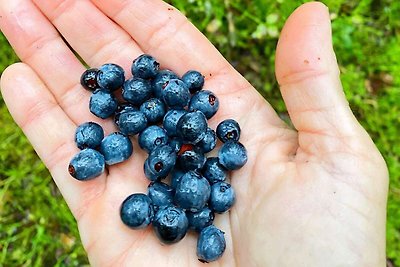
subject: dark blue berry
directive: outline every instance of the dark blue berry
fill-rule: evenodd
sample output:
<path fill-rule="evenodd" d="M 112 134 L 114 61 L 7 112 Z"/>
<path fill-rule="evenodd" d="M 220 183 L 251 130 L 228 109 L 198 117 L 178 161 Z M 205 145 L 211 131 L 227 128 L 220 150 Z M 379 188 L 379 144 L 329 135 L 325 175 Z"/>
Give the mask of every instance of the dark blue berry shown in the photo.
<path fill-rule="evenodd" d="M 139 133 L 143 131 L 147 126 L 147 119 L 143 112 L 136 110 L 131 110 L 125 109 L 117 114 L 116 117 L 116 123 L 122 133 L 128 135 L 134 135 Z"/>
<path fill-rule="evenodd" d="M 147 195 L 140 193 L 136 193 L 127 197 L 123 202 L 120 208 L 120 216 L 123 223 L 129 227 L 135 229 L 139 229 L 144 228 L 149 225 L 152 221 L 154 216 L 153 206 L 152 205 L 151 200 Z"/>
<path fill-rule="evenodd" d="M 166 108 L 164 103 L 160 100 L 156 98 L 151 98 L 143 103 L 140 107 L 140 111 L 144 113 L 147 118 L 148 122 L 152 123 L 156 123 L 161 121 L 163 118 L 166 112 Z"/>
<path fill-rule="evenodd" d="M 165 206 L 159 209 L 155 216 L 153 223 L 153 228 L 156 234 L 160 241 L 166 244 L 170 244 L 175 243 L 183 239 L 187 232 L 188 228 L 188 220 L 184 211 L 177 207 L 171 205 L 169 206 Z"/>
<path fill-rule="evenodd" d="M 115 97 L 110 92 L 105 90 L 98 89 L 92 93 L 90 100 L 89 105 L 90 112 L 99 117 L 103 119 L 107 118 L 114 114 L 114 113 L 117 109 L 118 103 Z"/>
<path fill-rule="evenodd" d="M 248 159 L 247 152 L 246 148 L 241 144 L 242 143 L 231 141 L 227 141 L 229 142 L 224 143 L 220 149 L 218 153 L 219 162 L 228 170 L 235 170 L 239 169 L 245 165 Z"/>
<path fill-rule="evenodd" d="M 185 171 L 194 170 L 198 170 L 202 168 L 206 160 L 206 159 L 203 153 L 197 149 L 193 149 L 191 150 L 187 150 L 182 153 L 178 156 L 178 162 L 180 169 L 184 170 Z"/>
<path fill-rule="evenodd" d="M 226 248 L 226 243 L 224 235 L 224 232 L 212 225 L 211 225 L 201 230 L 197 243 L 197 255 L 200 261 L 204 263 L 215 261 L 221 257 L 224 252 Z"/>
<path fill-rule="evenodd" d="M 192 96 L 192 97 L 189 104 L 189 111 L 193 111 L 197 110 L 201 111 L 205 115 L 207 119 L 209 119 L 214 116 L 214 114 L 218 111 L 219 105 L 219 101 L 215 94 L 210 91 L 206 90 L 202 90 L 197 92 Z"/>
<path fill-rule="evenodd" d="M 174 191 L 170 186 L 164 183 L 160 182 L 152 182 L 148 187 L 147 192 L 149 193 L 147 193 L 152 202 L 154 208 L 158 210 L 158 208 L 164 206 L 168 205 L 172 205 L 173 201 Z"/>
<path fill-rule="evenodd" d="M 159 71 L 152 82 L 154 95 L 158 98 L 162 98 L 162 93 L 163 89 L 167 86 L 168 82 L 172 79 L 179 79 L 179 78 L 176 74 L 169 70 L 162 70 L 160 71 Z"/>
<path fill-rule="evenodd" d="M 104 137 L 104 132 L 102 127 L 98 124 L 94 122 L 87 122 L 78 126 L 75 133 L 75 141 L 78 147 L 78 148 L 82 149 L 87 148 L 92 148 L 94 149 L 98 147 Z"/>
<path fill-rule="evenodd" d="M 217 137 L 215 131 L 210 128 L 208 128 L 205 135 L 202 140 L 199 141 L 196 145 L 203 153 L 207 153 L 211 151 L 216 147 L 217 141 Z"/>
<path fill-rule="evenodd" d="M 204 228 L 212 224 L 215 216 L 213 211 L 207 207 L 206 207 L 201 210 L 197 212 L 189 212 L 191 211 L 186 212 L 187 217 L 189 222 L 189 229 L 195 230 L 195 231 L 199 232 Z"/>
<path fill-rule="evenodd" d="M 119 163 L 124 161 L 128 159 L 132 155 L 133 151 L 131 140 L 125 135 L 119 132 L 114 132 L 104 138 L 100 146 L 100 151 L 104 156 L 107 165 L 111 165 Z"/>
<path fill-rule="evenodd" d="M 184 171 L 180 170 L 180 169 L 175 167 L 171 172 L 171 187 L 175 190 L 180 180 L 185 173 Z"/>
<path fill-rule="evenodd" d="M 154 125 L 148 127 L 139 134 L 139 137 L 138 142 L 140 147 L 145 150 L 149 153 L 155 148 L 158 146 L 164 145 L 168 143 L 168 137 L 166 131 L 162 128 L 158 126 Z"/>
<path fill-rule="evenodd" d="M 166 133 L 170 136 L 176 136 L 177 134 L 177 124 L 180 118 L 187 113 L 187 111 L 182 109 L 183 110 L 179 110 L 171 109 L 165 115 L 163 119 L 163 128 L 168 132 Z"/>
<path fill-rule="evenodd" d="M 201 90 L 204 84 L 204 77 L 201 73 L 197 71 L 192 70 L 187 72 L 183 75 L 182 79 L 184 82 L 188 87 L 191 93 L 195 93 L 197 91 Z"/>
<path fill-rule="evenodd" d="M 146 54 L 143 54 L 134 60 L 132 66 L 131 70 L 132 74 L 136 77 L 141 77 L 139 78 L 147 79 L 155 77 L 159 69 L 160 64 L 151 56 Z"/>
<path fill-rule="evenodd" d="M 202 140 L 206 134 L 207 129 L 208 127 L 206 118 L 202 112 L 198 111 L 193 111 L 195 112 L 190 112 L 182 116 L 179 120 L 177 124 L 177 130 L 178 136 L 182 138 L 185 143 L 195 144 Z"/>
<path fill-rule="evenodd" d="M 105 162 L 104 158 L 102 154 L 95 150 L 90 148 L 87 148 L 82 150 L 74 156 L 71 160 L 69 165 L 68 170 L 71 176 L 79 180 L 83 181 L 92 179 L 100 175 L 104 170 L 105 166 Z"/>
<path fill-rule="evenodd" d="M 223 121 L 217 126 L 216 133 L 218 137 L 222 142 L 233 141 L 238 141 L 240 137 L 241 130 L 239 125 L 235 120 L 231 119 L 228 119 Z"/>
<path fill-rule="evenodd" d="M 213 184 L 217 182 L 224 181 L 226 180 L 227 176 L 226 170 L 219 162 L 218 158 L 216 157 L 211 157 L 206 160 L 206 162 L 203 167 L 202 173 L 204 177 L 208 180 L 210 184 Z"/>
<path fill-rule="evenodd" d="M 125 73 L 122 67 L 118 66 L 119 65 L 108 63 L 110 64 L 105 64 L 100 67 L 99 70 L 97 77 L 97 82 L 100 87 L 106 90 L 112 91 L 116 90 L 122 86 L 125 80 Z"/>
<path fill-rule="evenodd" d="M 181 80 L 177 79 L 173 79 L 168 82 L 167 83 L 166 87 L 162 90 L 162 97 L 167 106 L 173 109 L 182 109 L 188 105 L 190 98 L 190 93 L 188 89 L 184 83 Z"/>
<path fill-rule="evenodd" d="M 203 209 L 209 199 L 211 190 L 210 186 L 207 180 L 202 176 L 198 172 L 190 171 L 183 175 L 177 185 L 175 194 L 174 199 L 175 204 L 182 208 L 195 212 Z"/>
<path fill-rule="evenodd" d="M 145 176 L 150 180 L 153 181 L 164 178 L 168 175 L 174 166 L 176 162 L 176 154 L 172 148 L 168 145 L 163 145 L 155 148 L 151 151 L 147 159 L 145 160 L 144 167 Z"/>
<path fill-rule="evenodd" d="M 235 202 L 235 198 L 236 198 L 234 189 L 231 185 L 225 182 L 216 182 L 218 183 L 214 183 L 211 187 L 211 193 L 209 201 L 209 207 L 214 211 L 218 213 L 222 213 L 227 211 L 232 207 Z"/>
<path fill-rule="evenodd" d="M 81 84 L 86 90 L 93 91 L 98 88 L 99 88 L 99 86 L 97 82 L 98 69 L 97 68 L 93 68 L 85 71 L 82 75 L 80 81 Z"/>
<path fill-rule="evenodd" d="M 183 143 L 181 139 L 178 137 L 173 137 L 169 139 L 169 144 L 173 150 L 177 153 L 179 152 L 181 148 Z"/>
<path fill-rule="evenodd" d="M 138 106 L 140 105 L 151 97 L 152 91 L 152 87 L 149 81 L 139 78 L 132 78 L 124 82 L 122 89 L 122 97 L 128 102 Z"/>

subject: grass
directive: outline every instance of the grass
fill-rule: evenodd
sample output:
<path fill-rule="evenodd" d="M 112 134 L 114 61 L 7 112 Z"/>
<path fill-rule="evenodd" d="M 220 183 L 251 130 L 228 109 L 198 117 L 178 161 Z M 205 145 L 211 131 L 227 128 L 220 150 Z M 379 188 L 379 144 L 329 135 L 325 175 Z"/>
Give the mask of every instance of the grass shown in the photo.
<path fill-rule="evenodd" d="M 400 266 L 400 145 L 399 131 L 400 127 L 400 65 L 399 61 L 400 55 L 400 2 L 387 0 L 330 0 L 325 2 L 330 8 L 332 21 L 334 46 L 340 66 L 345 93 L 356 116 L 367 130 L 384 156 L 388 165 L 391 179 L 388 207 L 387 240 L 387 256 L 396 266 Z M 0 100 L 0 120 L 1 124 L 0 141 L 0 266 L 80 266 L 88 264 L 85 253 L 81 245 L 75 221 L 46 169 L 40 161 L 27 140 L 12 120 L 3 102 Z M 187 15 L 200 30 L 204 32 L 233 65 L 252 83 L 277 110 L 281 114 L 287 114 L 274 77 L 274 54 L 279 32 L 290 13 L 303 1 L 263 0 L 169 0 L 178 8 Z M 8 65 L 18 60 L 4 37 L 0 34 L 0 73 Z"/>

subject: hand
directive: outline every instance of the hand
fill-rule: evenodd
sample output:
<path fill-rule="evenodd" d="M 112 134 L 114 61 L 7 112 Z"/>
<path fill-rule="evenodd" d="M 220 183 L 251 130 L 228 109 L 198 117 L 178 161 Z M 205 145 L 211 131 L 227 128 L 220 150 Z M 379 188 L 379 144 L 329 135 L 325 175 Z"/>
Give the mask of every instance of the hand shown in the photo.
<path fill-rule="evenodd" d="M 135 145 L 134 155 L 126 162 L 109 168 L 108 173 L 88 182 L 75 181 L 67 172 L 68 162 L 77 151 L 73 138 L 76 126 L 87 121 L 100 121 L 107 133 L 117 130 L 112 122 L 96 119 L 88 110 L 89 93 L 80 87 L 79 78 L 85 68 L 60 36 L 59 31 L 74 50 L 92 67 L 108 62 L 120 64 L 128 72 L 132 59 L 143 53 L 148 53 L 156 57 L 164 68 L 169 68 L 181 74 L 190 69 L 197 69 L 207 76 L 205 88 L 211 88 L 220 99 L 220 110 L 210 123 L 213 128 L 224 118 L 236 118 L 243 128 L 241 140 L 248 149 L 249 160 L 246 166 L 232 174 L 231 181 L 237 193 L 237 202 L 231 212 L 217 217 L 216 225 L 226 232 L 227 248 L 223 257 L 209 266 L 385 266 L 385 222 L 388 175 L 384 161 L 370 138 L 354 117 L 344 96 L 339 78 L 339 71 L 332 47 L 329 15 L 326 7 L 318 3 L 308 3 L 297 9 L 288 20 L 282 32 L 277 49 L 276 74 L 284 100 L 296 130 L 290 129 L 258 93 L 218 52 L 207 39 L 174 8 L 159 0 L 137 1 L 132 0 L 86 1 L 68 0 L 0 1 L 0 27 L 23 62 L 12 65 L 2 74 L 1 85 L 3 96 L 15 120 L 22 129 L 49 170 L 78 222 L 82 241 L 92 266 L 203 266 L 197 259 L 195 254 L 196 236 L 189 233 L 181 243 L 163 247 L 149 229 L 136 231 L 124 227 L 119 217 L 120 203 L 132 192 L 145 192 L 148 183 L 143 173 L 144 153 Z"/>

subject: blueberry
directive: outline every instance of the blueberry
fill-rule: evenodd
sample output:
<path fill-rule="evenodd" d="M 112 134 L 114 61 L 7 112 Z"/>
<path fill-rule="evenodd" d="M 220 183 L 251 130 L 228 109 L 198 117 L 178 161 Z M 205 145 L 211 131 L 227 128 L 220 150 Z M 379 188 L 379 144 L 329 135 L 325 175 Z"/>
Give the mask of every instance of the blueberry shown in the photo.
<path fill-rule="evenodd" d="M 166 130 L 168 135 L 171 136 L 176 136 L 177 134 L 177 124 L 180 118 L 188 112 L 185 110 L 180 110 L 170 109 L 165 115 L 163 119 L 163 128 Z"/>
<path fill-rule="evenodd" d="M 69 165 L 68 170 L 71 176 L 79 180 L 83 181 L 92 179 L 100 175 L 104 170 L 105 166 L 105 162 L 104 158 L 102 154 L 95 150 L 90 148 L 87 148 L 82 150 L 74 156 L 71 160 Z"/>
<path fill-rule="evenodd" d="M 156 98 L 151 98 L 145 102 L 140 106 L 140 110 L 144 113 L 147 118 L 148 122 L 152 123 L 156 123 L 160 122 L 163 118 L 166 112 L 166 108 L 164 103 L 160 100 Z"/>
<path fill-rule="evenodd" d="M 209 119 L 214 116 L 217 111 L 218 111 L 219 105 L 219 101 L 215 94 L 210 91 L 206 90 L 202 90 L 197 92 L 192 96 L 192 97 L 189 104 L 189 111 L 193 111 L 197 110 L 201 111 L 205 115 L 207 119 Z"/>
<path fill-rule="evenodd" d="M 152 205 L 151 200 L 147 195 L 140 193 L 136 193 L 127 197 L 123 202 L 120 208 L 120 216 L 123 223 L 129 227 L 135 229 L 139 229 L 144 228 L 150 224 L 154 216 L 153 206 Z"/>
<path fill-rule="evenodd" d="M 132 78 L 124 82 L 122 89 L 122 97 L 128 102 L 138 106 L 140 105 L 151 97 L 152 91 L 152 87 L 149 81 L 139 78 Z"/>
<path fill-rule="evenodd" d="M 205 135 L 202 140 L 199 141 L 196 145 L 203 153 L 207 153 L 211 151 L 216 147 L 217 141 L 217 137 L 215 131 L 210 128 L 208 128 Z"/>
<path fill-rule="evenodd" d="M 131 69 L 132 74 L 136 77 L 141 77 L 139 78 L 147 79 L 155 77 L 159 69 L 160 64 L 151 56 L 146 54 L 143 54 L 134 60 Z"/>
<path fill-rule="evenodd" d="M 86 90 L 93 91 L 98 88 L 99 88 L 99 86 L 97 82 L 97 77 L 99 70 L 96 68 L 92 68 L 87 70 L 82 74 L 80 81 L 81 84 Z"/>
<path fill-rule="evenodd" d="M 178 168 L 174 168 L 171 172 L 171 187 L 175 190 L 180 180 L 185 173 L 185 172 L 181 170 Z"/>
<path fill-rule="evenodd" d="M 219 162 L 218 158 L 216 157 L 211 157 L 206 160 L 206 162 L 203 167 L 202 173 L 204 177 L 208 180 L 210 184 L 213 184 L 217 182 L 224 181 L 226 180 L 227 176 L 226 170 Z"/>
<path fill-rule="evenodd" d="M 224 252 L 226 248 L 226 243 L 224 235 L 224 232 L 212 225 L 211 225 L 201 230 L 197 243 L 197 254 L 199 261 L 203 262 L 208 262 L 215 261 L 221 257 Z"/>
<path fill-rule="evenodd" d="M 121 112 L 116 116 L 118 119 L 116 123 L 122 133 L 128 135 L 134 135 L 139 133 L 143 131 L 147 126 L 147 119 L 145 115 L 140 111 L 136 110 L 133 110 L 129 111 L 125 111 Z"/>
<path fill-rule="evenodd" d="M 190 98 L 190 93 L 187 87 L 184 82 L 178 79 L 170 79 L 172 80 L 166 82 L 167 84 L 163 90 L 162 91 L 162 97 L 167 106 L 174 109 L 182 109 L 188 105 Z"/>
<path fill-rule="evenodd" d="M 201 73 L 197 71 L 192 70 L 187 72 L 183 75 L 182 79 L 184 82 L 188 87 L 191 93 L 195 93 L 197 91 L 201 90 L 204 84 L 204 77 Z"/>
<path fill-rule="evenodd" d="M 153 223 L 153 228 L 155 233 L 159 240 L 166 244 L 170 244 L 175 243 L 183 239 L 187 232 L 188 228 L 188 220 L 184 211 L 177 207 L 171 205 L 169 206 L 165 206 L 159 209 L 155 216 Z"/>
<path fill-rule="evenodd" d="M 118 104 L 116 98 L 110 92 L 105 90 L 98 89 L 92 93 L 90 100 L 89 105 L 90 112 L 99 117 L 103 119 L 107 118 L 114 114 L 117 108 Z"/>
<path fill-rule="evenodd" d="M 225 143 L 224 143 L 220 149 L 218 153 L 219 162 L 228 170 L 235 170 L 239 169 L 245 165 L 248 159 L 247 152 L 246 148 L 240 143 L 238 142 L 229 141 Z"/>
<path fill-rule="evenodd" d="M 199 232 L 204 228 L 212 224 L 214 220 L 215 215 L 213 211 L 207 207 L 206 207 L 201 210 L 197 212 L 189 212 L 191 211 L 186 212 L 189 224 L 189 229 L 195 230 L 195 231 Z"/>
<path fill-rule="evenodd" d="M 241 130 L 239 125 L 235 120 L 231 119 L 229 119 L 222 121 L 217 127 L 216 132 L 218 137 L 222 142 L 233 141 L 238 141 L 240 137 Z"/>
<path fill-rule="evenodd" d="M 143 131 L 139 134 L 139 137 L 138 142 L 140 147 L 145 150 L 149 153 L 156 147 L 162 145 L 164 145 L 168 143 L 168 137 L 165 131 L 165 130 L 158 126 L 154 125 L 148 127 Z"/>
<path fill-rule="evenodd" d="M 107 165 L 111 165 L 119 163 L 124 161 L 128 159 L 132 155 L 133 151 L 131 140 L 125 135 L 119 132 L 114 132 L 103 139 L 100 146 L 100 151 L 104 156 Z"/>
<path fill-rule="evenodd" d="M 158 210 L 158 208 L 164 206 L 168 205 L 172 205 L 173 201 L 174 191 L 170 186 L 164 183 L 160 182 L 152 182 L 148 187 L 147 192 L 149 193 L 147 193 L 152 202 L 154 208 Z"/>
<path fill-rule="evenodd" d="M 100 87 L 106 90 L 113 91 L 121 87 L 123 84 L 125 80 L 125 73 L 122 67 L 118 66 L 119 65 L 108 63 L 110 64 L 105 64 L 100 67 L 99 70 L 97 77 L 97 82 Z"/>
<path fill-rule="evenodd" d="M 94 122 L 87 122 L 78 126 L 75 133 L 75 141 L 78 147 L 78 148 L 82 149 L 87 148 L 92 148 L 94 149 L 98 147 L 104 137 L 104 132 L 102 127 L 98 124 Z"/>
<path fill-rule="evenodd" d="M 175 204 L 182 208 L 195 212 L 203 209 L 209 199 L 211 190 L 210 186 L 207 180 L 202 176 L 196 172 L 190 171 L 183 175 L 177 185 L 175 194 L 174 199 Z"/>
<path fill-rule="evenodd" d="M 177 159 L 180 169 L 181 169 L 185 171 L 194 170 L 198 170 L 202 168 L 206 160 L 206 159 L 203 153 L 197 149 L 193 149 L 191 150 L 187 150 L 178 156 L 178 161 Z"/>
<path fill-rule="evenodd" d="M 155 148 L 151 151 L 149 155 L 144 164 L 144 169 L 145 175 L 149 180 L 153 181 L 164 178 L 168 175 L 174 166 L 176 162 L 176 154 L 172 148 L 168 145 L 163 145 Z"/>
<path fill-rule="evenodd" d="M 181 139 L 178 137 L 173 137 L 169 139 L 169 142 L 168 142 L 172 149 L 177 153 L 179 152 L 181 148 L 183 143 Z"/>
<path fill-rule="evenodd" d="M 162 96 L 162 92 L 165 87 L 170 80 L 173 79 L 179 79 L 179 78 L 176 74 L 169 70 L 163 70 L 159 71 L 152 82 L 153 90 L 154 94 L 157 98 L 161 98 Z"/>
<path fill-rule="evenodd" d="M 206 118 L 202 112 L 198 111 L 193 111 L 195 112 L 190 112 L 182 116 L 179 120 L 177 124 L 177 132 L 179 137 L 181 137 L 184 142 L 188 143 L 195 144 L 202 140 L 206 134 L 207 128 L 207 122 Z"/>
<path fill-rule="evenodd" d="M 232 207 L 235 202 L 235 192 L 232 186 L 231 185 L 225 182 L 215 182 L 211 187 L 211 193 L 209 201 L 209 207 L 214 211 L 218 213 L 223 213 L 227 211 Z"/>

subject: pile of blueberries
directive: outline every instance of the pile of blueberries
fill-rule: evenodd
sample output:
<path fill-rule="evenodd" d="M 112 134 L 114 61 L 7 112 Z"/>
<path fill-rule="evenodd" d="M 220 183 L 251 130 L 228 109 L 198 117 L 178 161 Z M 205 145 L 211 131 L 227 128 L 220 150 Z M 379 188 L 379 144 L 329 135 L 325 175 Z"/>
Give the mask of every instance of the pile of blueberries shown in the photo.
<path fill-rule="evenodd" d="M 124 69 L 115 64 L 104 64 L 98 69 L 88 69 L 81 75 L 81 83 L 84 88 L 93 92 L 90 99 L 89 108 L 94 115 L 103 119 L 112 117 L 119 130 L 105 137 L 102 126 L 93 122 L 85 122 L 77 128 L 75 136 L 76 145 L 82 150 L 72 158 L 68 168 L 70 174 L 78 180 L 85 181 L 97 177 L 103 173 L 106 165 L 110 166 L 126 160 L 134 153 L 130 137 L 139 133 L 138 140 L 139 146 L 149 154 L 144 163 L 144 174 L 150 181 L 147 194 L 137 193 L 128 196 L 123 202 L 120 208 L 120 216 L 124 224 L 133 229 L 140 229 L 152 224 L 156 236 L 165 244 L 176 243 L 184 237 L 189 229 L 198 232 L 197 255 L 200 261 L 207 262 L 214 261 L 221 257 L 226 247 L 224 233 L 213 225 L 215 213 L 224 213 L 232 207 L 235 201 L 235 191 L 226 180 L 229 171 L 240 169 L 247 161 L 247 151 L 239 141 L 241 129 L 235 120 L 229 119 L 221 121 L 215 131 L 208 127 L 207 120 L 214 116 L 219 107 L 219 101 L 212 91 L 202 89 L 204 84 L 204 76 L 197 71 L 189 71 L 180 78 L 170 70 L 159 70 L 159 64 L 152 56 L 144 54 L 134 60 L 131 69 L 133 77 L 125 81 Z M 217 145 L 217 138 L 223 143 L 218 152 L 218 157 L 207 157 L 206 154 L 212 151 Z M 122 101 L 117 100 L 115 92 L 122 87 Z M 164 184 L 163 179 L 171 182 Z"/>

